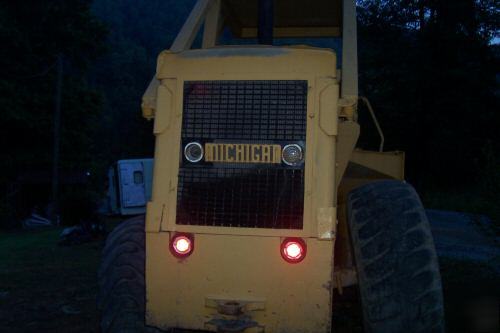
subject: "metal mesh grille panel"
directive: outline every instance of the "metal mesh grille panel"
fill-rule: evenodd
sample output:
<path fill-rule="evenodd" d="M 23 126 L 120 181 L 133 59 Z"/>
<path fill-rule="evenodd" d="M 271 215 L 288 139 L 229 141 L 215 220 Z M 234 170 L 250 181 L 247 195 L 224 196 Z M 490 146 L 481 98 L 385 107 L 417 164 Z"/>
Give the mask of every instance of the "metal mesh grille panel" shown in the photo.
<path fill-rule="evenodd" d="M 305 140 L 306 126 L 307 81 L 208 81 L 186 82 L 184 86 L 184 101 L 182 138 L 193 138 L 199 140 L 289 140 L 295 141 Z"/>
<path fill-rule="evenodd" d="M 177 223 L 212 226 L 273 228 L 284 229 L 301 229 L 303 212 L 303 169 L 259 169 L 255 170 L 232 168 L 208 169 L 204 168 L 194 169 L 184 168 L 180 170 L 179 179 L 180 186 L 178 193 Z"/>
<path fill-rule="evenodd" d="M 215 226 L 290 229 L 301 229 L 303 224 L 304 172 L 303 168 L 290 168 L 283 166 L 264 166 L 217 164 L 208 163 L 195 165 L 181 163 L 179 171 L 177 202 L 177 224 Z M 182 141 L 214 142 L 221 141 L 234 143 L 247 142 L 261 143 L 278 142 L 305 142 L 306 135 L 307 81 L 293 81 L 206 81 L 186 82 L 184 86 L 184 104 L 182 130 Z"/>

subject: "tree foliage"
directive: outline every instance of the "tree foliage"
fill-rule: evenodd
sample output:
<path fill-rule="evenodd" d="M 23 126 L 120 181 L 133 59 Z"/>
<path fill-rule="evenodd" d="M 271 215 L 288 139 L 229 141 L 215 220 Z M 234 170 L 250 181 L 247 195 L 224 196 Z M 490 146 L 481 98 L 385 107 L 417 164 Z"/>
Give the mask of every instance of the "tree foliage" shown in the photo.
<path fill-rule="evenodd" d="M 479 170 L 488 157 L 484 153 L 485 146 L 497 153 L 499 146 L 495 139 L 499 119 L 498 85 L 496 76 L 498 72 L 498 55 L 490 41 L 498 34 L 499 24 L 498 7 L 495 1 L 485 0 L 410 0 L 376 1 L 360 1 L 359 15 L 360 31 L 360 80 L 362 91 L 374 101 L 388 137 L 389 147 L 407 151 L 409 177 L 419 185 L 446 186 L 470 185 L 478 181 L 487 181 Z M 374 136 L 364 136 L 362 144 L 369 145 Z"/>
<path fill-rule="evenodd" d="M 90 14 L 90 0 L 35 0 L 17 1 L 7 0 L 0 3 L 0 65 L 2 72 L 0 79 L 0 178 L 1 199 L 5 207 L 16 191 L 19 179 L 25 174 L 38 173 L 45 178 L 50 177 L 52 150 L 53 117 L 56 76 L 56 60 L 59 54 L 63 56 L 64 62 L 61 133 L 61 169 L 87 170 L 93 163 L 92 157 L 96 147 L 94 136 L 101 109 L 101 95 L 87 84 L 86 73 L 91 63 L 105 51 L 104 39 L 106 34 L 105 26 Z M 50 183 L 50 179 L 39 179 L 40 183 Z"/>
<path fill-rule="evenodd" d="M 153 145 L 152 124 L 144 121 L 141 115 L 140 105 L 142 96 L 155 72 L 156 58 L 161 51 L 169 47 L 193 6 L 195 1 L 155 0 L 142 1 L 124 0 L 94 0 L 92 12 L 109 26 L 110 32 L 107 42 L 110 51 L 98 61 L 92 71 L 93 82 L 105 96 L 104 103 L 105 114 L 101 128 L 103 144 L 102 157 L 110 163 L 118 159 L 140 157 L 150 157 L 153 153 Z"/>

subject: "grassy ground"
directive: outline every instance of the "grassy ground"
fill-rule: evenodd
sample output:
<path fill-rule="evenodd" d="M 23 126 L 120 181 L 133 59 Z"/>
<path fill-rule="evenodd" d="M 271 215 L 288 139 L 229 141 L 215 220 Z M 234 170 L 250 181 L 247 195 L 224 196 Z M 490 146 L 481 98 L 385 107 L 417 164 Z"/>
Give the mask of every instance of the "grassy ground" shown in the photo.
<path fill-rule="evenodd" d="M 57 245 L 60 229 L 53 229 L 45 231 L 33 232 L 0 233 L 0 323 L 0 332 L 97 332 L 98 317 L 95 300 L 97 288 L 96 275 L 102 245 L 100 241 L 69 247 L 62 247 Z M 441 259 L 441 264 L 445 298 L 448 332 L 467 332 L 467 310 L 472 301 L 482 295 L 498 297 L 500 293 L 499 275 L 486 266 L 472 263 Z M 351 327 L 344 332 L 359 331 L 360 316 L 347 313 L 338 312 L 334 319 L 340 320 L 343 327 Z M 348 309 L 359 305 L 354 301 L 353 305 L 347 304 Z"/>
<path fill-rule="evenodd" d="M 69 247 L 58 246 L 57 243 L 61 228 L 36 232 L 29 232 L 7 233 L 0 234 L 0 319 L 2 332 L 97 332 L 98 317 L 95 304 L 95 297 L 97 288 L 96 277 L 102 242 L 95 242 Z"/>

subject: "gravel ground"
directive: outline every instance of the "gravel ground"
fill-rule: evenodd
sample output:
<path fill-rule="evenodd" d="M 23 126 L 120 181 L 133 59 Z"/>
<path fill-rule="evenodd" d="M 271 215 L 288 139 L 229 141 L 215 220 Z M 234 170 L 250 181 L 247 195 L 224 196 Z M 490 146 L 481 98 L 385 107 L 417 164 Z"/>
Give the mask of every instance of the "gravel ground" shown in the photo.
<path fill-rule="evenodd" d="M 433 210 L 427 210 L 427 215 L 429 219 L 438 255 L 443 258 L 453 259 L 485 264 L 500 273 L 500 238 L 496 237 L 494 228 L 492 223 L 487 217 L 456 212 Z"/>

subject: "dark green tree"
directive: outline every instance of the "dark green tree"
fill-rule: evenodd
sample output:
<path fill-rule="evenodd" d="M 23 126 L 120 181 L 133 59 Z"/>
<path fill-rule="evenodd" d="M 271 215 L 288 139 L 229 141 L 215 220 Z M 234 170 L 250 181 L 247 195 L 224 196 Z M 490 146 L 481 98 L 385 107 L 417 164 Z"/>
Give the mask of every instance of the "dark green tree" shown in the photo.
<path fill-rule="evenodd" d="M 98 62 L 92 71 L 92 82 L 104 95 L 104 104 L 105 116 L 100 130 L 103 141 L 101 158 L 111 163 L 119 159 L 152 157 L 154 138 L 152 132 L 152 123 L 146 121 L 142 118 L 140 105 L 142 96 L 155 72 L 156 60 L 159 53 L 164 49 L 168 49 L 181 27 L 194 4 L 194 0 L 177 1 L 173 0 L 154 0 L 142 1 L 120 0 L 95 0 L 92 9 L 94 14 L 109 25 L 110 33 L 107 41 L 110 49 L 109 53 Z"/>
<path fill-rule="evenodd" d="M 498 33 L 499 21 L 497 1 L 485 0 L 414 0 L 380 1 L 360 1 L 360 67 L 362 91 L 373 99 L 387 134 L 389 148 L 405 149 L 408 153 L 410 178 L 422 186 L 426 183 L 448 185 L 477 181 L 478 172 L 477 163 L 483 156 L 482 150 L 485 145 L 493 144 L 493 149 L 499 149 L 493 142 L 496 130 L 493 124 L 499 120 L 496 74 L 498 70 L 491 42 Z M 366 136 L 363 145 L 369 145 L 374 137 Z"/>
<path fill-rule="evenodd" d="M 0 214 L 12 211 L 12 207 L 8 207 L 16 193 L 18 181 L 26 175 L 38 174 L 40 178 L 49 178 L 52 161 L 52 143 L 54 100 L 56 80 L 56 60 L 59 54 L 63 56 L 64 62 L 62 105 L 60 168 L 66 170 L 87 170 L 93 166 L 92 157 L 99 142 L 94 133 L 100 121 L 101 95 L 87 84 L 86 71 L 95 59 L 105 51 L 104 44 L 106 29 L 90 12 L 90 0 L 33 0 L 19 1 L 5 0 L 0 5 L 0 65 L 2 72 L 0 79 L 0 188 L 2 207 Z M 50 179 L 39 179 L 40 188 L 50 183 Z"/>

